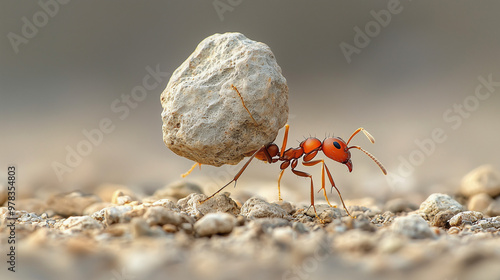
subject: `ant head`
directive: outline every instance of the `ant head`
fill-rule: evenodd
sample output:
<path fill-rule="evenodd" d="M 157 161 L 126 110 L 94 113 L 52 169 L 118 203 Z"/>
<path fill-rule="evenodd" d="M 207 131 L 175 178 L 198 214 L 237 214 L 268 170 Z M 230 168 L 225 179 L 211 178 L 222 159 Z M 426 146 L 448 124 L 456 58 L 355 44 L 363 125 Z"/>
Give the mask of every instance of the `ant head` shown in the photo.
<path fill-rule="evenodd" d="M 352 134 L 347 142 L 338 137 L 328 138 L 323 141 L 322 145 L 322 149 L 325 155 L 331 159 L 346 165 L 351 173 L 352 169 L 352 165 L 350 149 L 354 148 L 362 151 L 369 157 L 377 164 L 384 174 L 388 174 L 383 166 L 375 157 L 365 150 L 358 146 L 353 146 L 347 147 L 352 138 L 358 133 L 362 131 L 372 144 L 374 141 L 374 137 L 361 127 Z"/>
<path fill-rule="evenodd" d="M 331 159 L 346 165 L 351 173 L 352 169 L 351 154 L 346 142 L 338 137 L 331 137 L 324 140 L 322 144 L 322 150 L 327 157 Z"/>

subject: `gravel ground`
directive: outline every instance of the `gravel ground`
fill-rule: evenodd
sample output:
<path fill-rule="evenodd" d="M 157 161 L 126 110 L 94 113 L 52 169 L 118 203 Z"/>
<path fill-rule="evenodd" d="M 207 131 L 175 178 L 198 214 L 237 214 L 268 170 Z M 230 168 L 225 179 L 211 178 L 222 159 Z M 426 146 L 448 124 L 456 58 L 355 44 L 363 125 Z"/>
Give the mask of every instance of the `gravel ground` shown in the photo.
<path fill-rule="evenodd" d="M 76 192 L 55 195 L 44 201 L 36 198 L 18 201 L 15 213 L 10 213 L 7 207 L 0 207 L 0 250 L 3 256 L 0 275 L 2 279 L 292 279 L 448 279 L 500 279 L 500 185 L 496 171 L 491 168 L 481 167 L 465 175 L 462 186 L 458 186 L 455 194 L 432 194 L 418 206 L 403 198 L 380 202 L 367 198 L 362 205 L 352 205 L 347 207 L 355 219 L 349 217 L 345 210 L 318 203 L 316 209 L 321 220 L 317 219 L 312 208 L 289 201 L 270 202 L 256 196 L 243 200 L 231 197 L 230 193 L 222 193 L 202 204 L 198 202 L 207 197 L 199 186 L 186 182 L 169 185 L 148 197 L 143 197 L 119 185 L 87 194 Z M 8 271 L 5 260 L 10 246 L 8 242 L 12 214 L 18 217 L 15 221 L 16 255 L 15 273 Z"/>

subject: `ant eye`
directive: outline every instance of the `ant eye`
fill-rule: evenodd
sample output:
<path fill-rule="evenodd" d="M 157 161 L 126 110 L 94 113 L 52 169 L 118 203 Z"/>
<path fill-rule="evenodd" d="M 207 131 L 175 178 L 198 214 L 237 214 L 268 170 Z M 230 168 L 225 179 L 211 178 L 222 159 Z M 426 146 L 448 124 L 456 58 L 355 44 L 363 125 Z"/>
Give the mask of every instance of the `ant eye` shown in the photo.
<path fill-rule="evenodd" d="M 337 149 L 340 149 L 341 148 L 340 144 L 336 141 L 334 141 L 333 144 Z"/>

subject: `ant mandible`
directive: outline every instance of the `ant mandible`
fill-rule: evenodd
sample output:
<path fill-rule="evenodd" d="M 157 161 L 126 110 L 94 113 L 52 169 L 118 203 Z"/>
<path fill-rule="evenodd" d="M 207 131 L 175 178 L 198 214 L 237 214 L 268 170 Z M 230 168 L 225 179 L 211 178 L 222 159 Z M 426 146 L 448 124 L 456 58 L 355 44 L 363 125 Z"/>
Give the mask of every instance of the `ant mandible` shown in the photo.
<path fill-rule="evenodd" d="M 363 128 L 358 128 L 350 137 L 347 142 L 339 137 L 328 137 L 322 141 L 315 137 L 310 137 L 301 142 L 297 148 L 292 148 L 286 149 L 289 129 L 289 125 L 286 123 L 283 142 L 281 149 L 273 142 L 264 145 L 259 149 L 250 153 L 250 157 L 233 179 L 210 196 L 199 202 L 202 203 L 213 197 L 233 182 L 236 183 L 239 178 L 254 158 L 271 163 L 282 162 L 280 166 L 281 171 L 278 180 L 278 197 L 281 202 L 280 182 L 283 174 L 286 169 L 290 167 L 292 172 L 298 176 L 310 178 L 311 198 L 311 206 L 313 207 L 316 217 L 321 220 L 318 216 L 316 210 L 314 203 L 314 191 L 312 175 L 303 171 L 295 170 L 301 157 L 303 166 L 313 166 L 321 163 L 322 177 L 322 187 L 318 192 L 323 190 L 324 195 L 327 202 L 330 207 L 336 207 L 331 205 L 327 196 L 325 185 L 325 170 L 333 189 L 336 190 L 343 206 L 348 215 L 352 217 L 344 203 L 340 192 L 335 185 L 333 178 L 323 159 L 313 160 L 320 151 L 321 151 L 329 158 L 337 162 L 344 164 L 348 167 L 349 172 L 352 172 L 352 165 L 350 149 L 357 149 L 363 152 L 376 163 L 385 175 L 387 175 L 386 169 L 383 166 L 373 155 L 356 145 L 348 146 L 352 138 L 360 132 L 364 133 L 371 143 L 375 142 L 374 137 Z M 251 115 L 244 103 L 243 99 L 236 87 L 232 84 L 232 88 L 238 93 L 247 112 Z M 187 175 L 193 170 L 196 165 L 202 165 L 197 163 L 183 176 Z"/>

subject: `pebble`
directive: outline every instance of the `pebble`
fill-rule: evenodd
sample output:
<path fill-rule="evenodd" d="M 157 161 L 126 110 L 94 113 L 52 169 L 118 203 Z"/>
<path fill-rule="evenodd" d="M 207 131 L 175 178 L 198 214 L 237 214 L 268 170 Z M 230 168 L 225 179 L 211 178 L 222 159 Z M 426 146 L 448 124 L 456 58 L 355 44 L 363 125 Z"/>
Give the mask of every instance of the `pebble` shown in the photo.
<path fill-rule="evenodd" d="M 111 203 L 119 205 L 122 205 L 130 203 L 133 201 L 137 201 L 139 200 L 137 196 L 131 191 L 126 189 L 122 190 L 123 189 L 117 189 L 113 194 L 111 199 Z"/>
<path fill-rule="evenodd" d="M 491 217 L 498 216 L 500 216 L 500 197 L 496 197 L 498 198 L 496 200 L 491 202 L 491 203 L 486 210 L 485 213 Z"/>
<path fill-rule="evenodd" d="M 336 219 L 340 219 L 342 217 L 342 213 L 340 209 L 336 208 L 329 208 L 331 209 L 326 209 L 322 211 L 319 215 L 319 218 L 325 223 L 330 223 L 334 220 Z"/>
<path fill-rule="evenodd" d="M 76 232 L 80 232 L 85 230 L 98 229 L 103 229 L 103 225 L 94 219 L 89 216 L 73 216 L 64 220 L 59 228 L 64 232 L 71 233 Z"/>
<path fill-rule="evenodd" d="M 440 212 L 448 210 L 455 214 L 461 212 L 465 210 L 463 206 L 447 194 L 434 193 L 429 196 L 420 206 L 419 211 L 421 213 L 425 216 L 427 220 L 431 219 Z"/>
<path fill-rule="evenodd" d="M 170 210 L 179 211 L 179 209 L 175 203 L 169 199 L 160 199 L 158 200 L 153 202 L 152 205 L 153 206 L 161 206 Z"/>
<path fill-rule="evenodd" d="M 455 214 L 454 212 L 449 210 L 445 210 L 440 212 L 434 216 L 433 216 L 429 222 L 430 227 L 431 226 L 438 227 L 443 227 L 447 228 L 450 227 L 449 221 Z"/>
<path fill-rule="evenodd" d="M 224 212 L 236 215 L 240 213 L 240 210 L 236 202 L 229 197 L 229 193 L 225 193 L 219 194 L 201 204 L 200 201 L 206 198 L 206 195 L 193 193 L 182 199 L 177 202 L 177 206 L 188 214 L 192 216 L 200 218 L 204 215 L 215 212 Z"/>
<path fill-rule="evenodd" d="M 233 229 L 236 219 L 233 215 L 226 213 L 209 213 L 204 216 L 194 224 L 194 229 L 197 234 L 201 237 L 210 236 L 217 234 L 226 234 L 230 233 Z"/>
<path fill-rule="evenodd" d="M 124 214 L 129 211 L 132 210 L 132 207 L 128 205 L 123 205 L 125 206 L 113 206 L 105 208 L 102 209 L 96 212 L 91 215 L 92 218 L 98 221 L 104 222 L 108 226 L 114 223 L 116 223 L 120 222 L 123 218 Z"/>
<path fill-rule="evenodd" d="M 49 205 L 51 210 L 53 210 L 55 213 L 64 217 L 75 216 L 79 216 L 83 215 L 84 209 L 93 204 L 102 201 L 98 196 L 91 194 L 85 194 L 78 191 L 73 191 L 75 192 L 67 193 L 57 194 L 50 197 L 47 201 L 47 205 Z"/>
<path fill-rule="evenodd" d="M 179 214 L 160 206 L 155 206 L 147 209 L 143 217 L 147 221 L 149 225 L 158 225 L 162 226 L 166 224 L 170 224 L 176 226 L 181 224 L 183 220 Z"/>
<path fill-rule="evenodd" d="M 161 96 L 163 127 L 163 141 L 174 153 L 199 163 L 217 166 L 225 164 L 236 164 L 264 144 L 274 141 L 280 129 L 286 124 L 288 117 L 288 87 L 273 53 L 267 45 L 249 39 L 240 33 L 227 33 L 223 34 L 215 34 L 203 40 L 192 54 L 174 71 L 166 88 Z M 232 83 L 237 87 L 253 119 L 249 115 L 236 92 L 231 87 Z"/>
<path fill-rule="evenodd" d="M 273 204 L 269 203 L 262 199 L 257 197 L 252 197 L 245 202 L 241 208 L 241 214 L 249 219 L 266 218 L 282 218 L 289 217 L 288 213 L 282 208 L 278 205 L 273 203 Z"/>
<path fill-rule="evenodd" d="M 408 216 L 395 218 L 392 224 L 392 229 L 394 232 L 413 239 L 419 239 L 435 237 L 431 229 L 428 224 L 419 214 L 413 214 Z"/>
<path fill-rule="evenodd" d="M 318 204 L 315 204 L 316 212 L 316 214 L 314 209 L 312 206 L 307 208 L 307 210 L 305 213 L 307 216 L 315 218 L 317 212 L 318 216 L 326 210 L 331 210 L 336 212 L 334 213 L 340 213 L 340 211 L 338 208 L 330 207 L 328 204 L 322 203 Z"/>
<path fill-rule="evenodd" d="M 203 192 L 197 184 L 183 180 L 179 180 L 172 183 L 162 188 L 155 191 L 154 195 L 157 199 L 170 198 L 174 198 L 178 200 L 188 196 L 189 194 L 194 193 L 202 194 Z"/>
<path fill-rule="evenodd" d="M 130 224 L 131 224 L 132 228 L 131 232 L 134 237 L 154 237 L 165 236 L 165 232 L 161 228 L 157 227 L 150 227 L 150 226 L 144 218 L 136 217 L 131 220 Z"/>
<path fill-rule="evenodd" d="M 500 229 L 500 217 L 493 217 L 495 218 L 491 218 L 480 220 L 477 223 L 477 225 L 483 229 L 491 229 L 489 228 L 496 229 Z"/>
<path fill-rule="evenodd" d="M 483 218 L 483 214 L 481 212 L 473 211 L 464 211 L 453 216 L 449 221 L 450 226 L 461 226 L 465 224 L 472 224 Z"/>
<path fill-rule="evenodd" d="M 482 165 L 471 171 L 463 177 L 460 188 L 460 192 L 466 197 L 470 197 L 476 194 L 483 193 L 487 194 L 492 197 L 500 196 L 500 174 L 490 165 Z"/>
<path fill-rule="evenodd" d="M 488 208 L 488 207 L 494 200 L 488 194 L 484 193 L 478 193 L 469 198 L 469 200 L 467 204 L 469 210 L 474 211 L 485 212 Z"/>
<path fill-rule="evenodd" d="M 293 214 L 295 212 L 295 208 L 291 203 L 287 201 L 281 200 L 282 201 L 278 201 L 272 202 L 278 205 L 289 214 Z"/>

